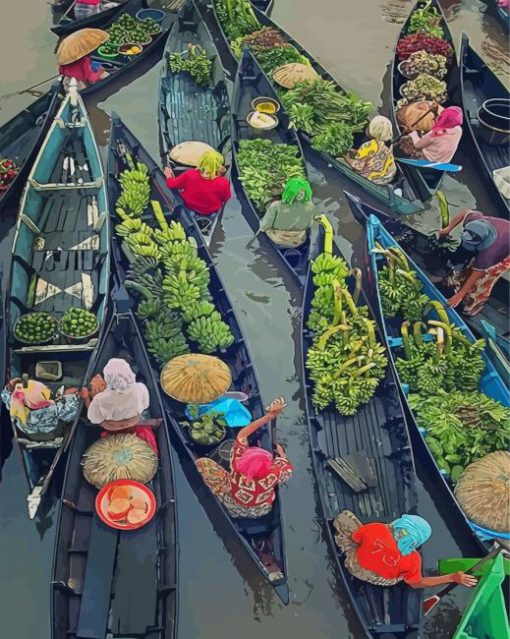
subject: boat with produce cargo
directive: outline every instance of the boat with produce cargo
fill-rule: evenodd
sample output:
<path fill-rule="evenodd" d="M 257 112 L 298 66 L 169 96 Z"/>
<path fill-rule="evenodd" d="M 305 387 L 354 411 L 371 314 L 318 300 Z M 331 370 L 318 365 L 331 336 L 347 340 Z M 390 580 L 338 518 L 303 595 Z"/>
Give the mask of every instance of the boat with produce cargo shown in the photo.
<path fill-rule="evenodd" d="M 80 387 L 88 364 L 97 346 L 107 308 L 110 272 L 109 249 L 110 239 L 108 207 L 105 182 L 98 150 L 84 105 L 76 89 L 72 87 L 52 123 L 32 168 L 21 200 L 12 253 L 12 263 L 6 293 L 6 381 L 18 379 L 18 401 L 10 397 L 12 429 L 29 487 L 28 504 L 30 518 L 34 517 L 41 501 L 48 489 L 58 463 L 74 431 L 75 422 L 62 416 L 72 414 L 73 395 L 62 397 L 62 391 Z M 50 405 L 51 414 L 28 410 L 19 405 L 19 394 L 25 397 L 23 406 Z"/>
<path fill-rule="evenodd" d="M 116 2 L 106 3 L 112 5 L 99 12 L 77 20 L 74 13 L 75 1 L 71 0 L 72 1 L 60 7 L 59 11 L 52 11 L 53 19 L 53 25 L 50 30 L 59 37 L 63 37 L 79 29 L 86 28 L 94 28 L 99 25 L 104 24 L 104 21 L 123 12 L 128 8 L 130 4 L 134 4 L 137 0 L 116 0 Z"/>
<path fill-rule="evenodd" d="M 246 399 L 246 408 L 254 419 L 261 417 L 264 411 L 257 380 L 251 357 L 233 309 L 208 250 L 194 221 L 184 209 L 179 207 L 161 171 L 140 143 L 116 115 L 112 113 L 112 125 L 107 165 L 109 197 L 119 218 L 112 215 L 116 233 L 112 250 L 120 277 L 136 301 L 135 314 L 143 328 L 143 337 L 158 375 L 168 361 L 186 352 L 216 353 L 229 368 L 235 395 Z M 191 438 L 189 429 L 181 424 L 187 418 L 182 404 L 164 395 L 163 401 L 173 436 L 180 452 L 189 462 L 194 486 L 207 494 L 205 508 L 214 511 L 210 516 L 220 521 L 228 537 L 238 540 L 261 574 L 274 589 L 284 603 L 289 603 L 289 594 L 281 497 L 277 488 L 271 513 L 258 519 L 233 518 L 219 500 L 210 493 L 195 465 L 195 459 L 219 454 L 218 443 L 202 446 Z M 252 441 L 272 452 L 275 441 L 274 429 L 263 426 Z M 236 435 L 236 428 L 226 428 L 226 443 L 231 444 Z"/>
<path fill-rule="evenodd" d="M 171 166 L 176 175 L 190 168 L 190 161 L 195 166 L 200 154 L 189 155 L 194 145 L 185 143 L 202 143 L 195 146 L 204 152 L 208 145 L 222 154 L 229 170 L 232 160 L 230 122 L 230 103 L 226 84 L 225 71 L 213 40 L 194 0 L 188 0 L 183 7 L 168 38 L 162 62 L 159 96 L 159 120 L 162 161 L 164 166 Z M 224 210 L 208 215 L 192 214 L 207 244 L 211 241 L 216 226 L 220 222 Z"/>
<path fill-rule="evenodd" d="M 442 106 L 460 106 L 461 100 L 459 73 L 452 37 L 444 14 L 438 0 L 418 0 L 403 27 L 399 35 L 392 64 L 391 75 L 390 117 L 397 135 L 402 134 L 401 125 L 398 115 L 398 102 L 407 96 L 409 102 L 425 100 L 434 101 Z M 444 175 L 443 171 L 432 169 L 424 169 L 404 163 L 401 168 L 421 201 L 426 201 L 432 197 L 439 187 Z M 427 59 L 419 61 L 412 74 L 408 71 L 404 76 L 403 63 L 409 64 L 409 56 L 418 51 L 427 54 Z M 437 58 L 431 58 L 440 55 L 446 58 L 446 63 L 437 64 Z M 418 125 L 420 119 L 410 124 Z M 419 75 L 415 76 L 419 69 Z"/>
<path fill-rule="evenodd" d="M 92 456 L 90 445 L 101 440 L 101 427 L 90 423 L 84 416 L 79 419 L 69 452 L 60 505 L 52 572 L 51 599 L 52 638 L 121 636 L 172 639 L 177 633 L 178 599 L 178 559 L 177 520 L 171 446 L 159 389 L 140 334 L 131 311 L 123 308 L 115 305 L 113 315 L 88 369 L 86 380 L 101 372 L 110 358 L 124 358 L 132 367 L 139 381 L 147 386 L 150 399 L 149 413 L 151 418 L 163 418 L 163 423 L 154 431 L 159 455 L 152 454 L 155 459 L 153 477 L 146 483 L 155 498 L 153 519 L 138 528 L 138 518 L 131 514 L 148 506 L 140 502 L 140 491 L 131 500 L 126 525 L 116 516 L 113 527 L 106 523 L 104 512 L 98 509 L 100 493 L 97 486 L 88 482 L 83 473 L 93 464 L 90 458 L 84 467 L 84 452 Z M 133 451 L 134 444 L 125 438 L 146 442 L 133 434 L 109 435 L 110 440 L 116 438 L 120 452 Z M 107 496 L 113 506 L 116 489 L 121 497 L 117 502 L 126 502 L 126 488 L 111 487 Z M 123 482 L 129 489 L 130 482 Z"/>
<path fill-rule="evenodd" d="M 302 149 L 296 131 L 289 127 L 289 120 L 284 111 L 280 110 L 280 104 L 270 83 L 248 48 L 245 48 L 238 68 L 232 102 L 232 138 L 236 183 L 241 196 L 243 214 L 254 233 L 258 233 L 260 220 L 271 201 L 280 199 L 283 191 L 282 185 L 290 178 L 300 176 L 307 178 L 306 168 Z M 307 231 L 305 242 L 300 246 L 293 248 L 286 248 L 277 244 L 265 233 L 259 234 L 281 260 L 300 286 L 303 287 L 308 267 L 310 244 L 310 231 Z M 275 113 L 263 113 L 259 116 L 268 120 L 258 125 L 252 120 L 259 111 L 256 107 L 266 101 Z"/>
<path fill-rule="evenodd" d="M 279 85 L 271 80 L 280 100 L 290 116 L 304 144 L 312 152 L 362 188 L 373 197 L 391 208 L 396 213 L 402 215 L 415 214 L 424 208 L 399 165 L 393 183 L 385 185 L 378 185 L 357 173 L 342 159 L 336 159 L 350 147 L 357 147 L 362 141 L 362 133 L 367 122 L 367 117 L 372 105 L 345 91 L 335 79 L 297 42 L 277 24 L 266 15 L 254 8 L 250 19 L 240 24 L 228 22 L 228 14 L 222 0 L 215 0 L 210 11 L 219 30 L 221 43 L 221 54 L 227 56 L 223 63 L 228 70 L 235 69 L 240 58 L 243 45 L 242 35 L 248 33 L 246 45 L 258 48 L 254 56 L 268 77 L 279 67 L 288 64 L 301 65 L 304 61 L 320 78 L 315 91 L 305 98 L 296 91 L 283 91 Z M 332 136 L 327 134 L 332 131 L 328 126 L 336 127 L 334 138 L 342 137 L 341 148 L 331 146 Z M 244 5 L 245 0 L 236 0 L 236 4 Z"/>
<path fill-rule="evenodd" d="M 457 512 L 459 519 L 465 521 L 467 531 L 471 524 L 454 497 L 453 488 L 469 464 L 493 450 L 507 450 L 510 437 L 510 390 L 486 354 L 484 340 L 477 340 L 457 312 L 447 306 L 446 300 L 372 213 L 372 208 L 346 192 L 347 199 L 356 218 L 365 222 L 367 234 L 365 259 L 372 287 L 370 294 L 388 346 L 388 351 L 399 376 L 401 395 L 408 414 L 408 422 L 416 452 L 441 498 L 441 505 Z M 486 531 L 488 537 L 496 538 L 497 534 Z"/>
<path fill-rule="evenodd" d="M 344 565 L 345 557 L 335 542 L 334 518 L 343 510 L 350 510 L 365 524 L 373 521 L 390 523 L 405 513 L 414 512 L 417 506 L 416 477 L 406 420 L 393 368 L 388 363 L 382 338 L 373 321 L 359 276 L 355 278 L 332 240 L 332 228 L 326 219 L 325 230 L 313 250 L 313 257 L 307 277 L 303 306 L 301 332 L 307 414 L 314 470 L 325 526 L 326 538 L 335 560 L 336 570 L 343 582 L 367 638 L 384 636 L 412 639 L 420 635 L 422 599 L 420 590 L 412 590 L 403 582 L 387 589 L 354 578 Z M 345 382 L 352 381 L 336 390 L 323 381 L 329 349 L 339 353 L 334 357 L 335 369 L 342 368 Z M 366 352 L 354 351 L 356 342 L 366 342 Z M 341 322 L 348 332 L 335 332 L 336 321 Z"/>
<path fill-rule="evenodd" d="M 460 51 L 460 77 L 464 115 L 466 125 L 475 155 L 482 170 L 481 174 L 485 188 L 495 206 L 493 214 L 500 217 L 510 217 L 510 93 L 492 70 L 483 61 L 470 45 L 468 36 L 463 33 Z"/>
<path fill-rule="evenodd" d="M 59 85 L 57 81 L 46 93 L 20 112 L 0 128 L 0 157 L 3 158 L 0 162 L 0 216 L 5 214 L 8 204 L 13 203 L 16 196 L 20 194 L 25 182 L 33 161 L 46 135 L 60 104 Z M 13 213 L 17 214 L 17 208 L 13 207 Z"/>

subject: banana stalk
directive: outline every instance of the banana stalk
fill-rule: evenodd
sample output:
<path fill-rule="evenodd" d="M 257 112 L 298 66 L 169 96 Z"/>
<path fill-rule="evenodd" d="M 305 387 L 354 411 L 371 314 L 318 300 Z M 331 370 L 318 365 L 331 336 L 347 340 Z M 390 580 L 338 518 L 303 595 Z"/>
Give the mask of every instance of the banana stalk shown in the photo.
<path fill-rule="evenodd" d="M 350 274 L 354 277 L 355 281 L 355 288 L 352 296 L 355 304 L 357 305 L 358 303 L 362 287 L 362 270 L 357 267 L 353 267 Z"/>
<path fill-rule="evenodd" d="M 436 351 L 434 355 L 433 362 L 434 365 L 437 366 L 443 355 L 444 347 L 444 331 L 441 327 L 437 327 Z"/>
<path fill-rule="evenodd" d="M 324 253 L 332 256 L 333 248 L 333 230 L 332 226 L 327 217 L 323 213 L 315 219 L 323 226 L 325 232 L 324 245 Z"/>
<path fill-rule="evenodd" d="M 435 310 L 439 318 L 440 322 L 444 323 L 449 325 L 449 321 L 447 313 L 441 303 L 436 300 L 430 300 L 424 310 L 425 314 L 431 309 Z"/>
<path fill-rule="evenodd" d="M 165 232 L 169 229 L 168 223 L 166 221 L 160 202 L 158 201 L 151 200 L 151 206 L 153 210 L 155 218 L 159 225 L 162 231 Z"/>
<path fill-rule="evenodd" d="M 373 362 L 366 364 L 357 370 L 352 373 L 352 378 L 357 378 L 361 376 L 376 366 L 377 365 Z"/>
<path fill-rule="evenodd" d="M 401 250 L 390 246 L 389 250 L 394 257 L 394 258 L 401 266 L 404 271 L 410 271 L 410 267 L 408 261 L 406 257 Z"/>
<path fill-rule="evenodd" d="M 423 345 L 423 331 L 426 327 L 425 323 L 424 323 L 420 321 L 414 323 L 413 328 L 413 335 L 415 343 L 418 347 L 424 346 Z"/>
<path fill-rule="evenodd" d="M 373 322 L 367 319 L 364 319 L 367 331 L 367 337 L 370 350 L 371 349 L 372 349 L 376 346 L 375 331 L 375 326 Z"/>
<path fill-rule="evenodd" d="M 356 363 L 361 364 L 361 361 L 366 358 L 363 356 L 358 356 L 348 360 L 341 365 L 337 370 L 333 376 L 333 379 L 337 379 L 349 368 L 355 365 Z"/>
<path fill-rule="evenodd" d="M 317 343 L 317 349 L 323 351 L 325 348 L 327 343 L 331 337 L 335 334 L 340 331 L 348 331 L 349 327 L 345 325 L 339 324 L 340 325 L 330 327 L 324 332 L 320 338 Z"/>
<path fill-rule="evenodd" d="M 446 337 L 444 347 L 444 354 L 448 354 L 450 350 L 452 342 L 453 337 L 452 336 L 452 330 L 450 325 L 443 322 L 439 322 L 434 320 L 429 320 L 428 324 L 435 327 L 439 330 L 441 328 Z"/>
<path fill-rule="evenodd" d="M 441 220 L 441 228 L 443 229 L 447 227 L 449 223 L 449 206 L 446 197 L 442 191 L 437 191 L 435 195 L 438 201 Z"/>
<path fill-rule="evenodd" d="M 409 338 L 409 328 L 410 324 L 408 321 L 404 321 L 401 326 L 401 332 L 406 359 L 410 360 L 412 356 Z"/>

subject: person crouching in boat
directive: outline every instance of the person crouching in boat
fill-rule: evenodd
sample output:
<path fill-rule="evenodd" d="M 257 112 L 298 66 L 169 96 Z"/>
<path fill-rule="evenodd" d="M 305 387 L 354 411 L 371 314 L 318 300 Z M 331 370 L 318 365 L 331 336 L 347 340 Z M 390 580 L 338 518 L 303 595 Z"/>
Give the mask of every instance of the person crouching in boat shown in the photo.
<path fill-rule="evenodd" d="M 357 150 L 352 149 L 346 154 L 345 159 L 349 166 L 362 176 L 376 184 L 385 185 L 393 181 L 396 173 L 396 167 L 392 144 L 393 128 L 389 119 L 383 116 L 375 116 L 370 122 L 367 129 L 369 140 L 361 145 Z"/>
<path fill-rule="evenodd" d="M 81 20 L 87 18 L 91 16 L 99 13 L 103 10 L 102 5 L 102 0 L 76 0 L 73 11 L 74 11 L 74 16 L 76 20 Z"/>
<path fill-rule="evenodd" d="M 69 90 L 71 79 L 75 77 L 80 91 L 88 86 L 108 77 L 108 73 L 100 64 L 92 62 L 89 54 L 107 41 L 110 36 L 107 32 L 97 29 L 86 29 L 76 31 L 62 40 L 56 50 L 59 72 L 63 77 L 63 86 L 65 90 Z"/>
<path fill-rule="evenodd" d="M 103 436 L 116 432 L 131 432 L 147 442 L 156 453 L 158 449 L 155 436 L 151 428 L 159 425 L 162 420 L 143 420 L 142 413 L 149 408 L 150 402 L 149 392 L 146 385 L 136 381 L 136 376 L 129 364 L 124 359 L 113 358 L 108 361 L 103 370 L 104 378 L 97 374 L 91 381 L 91 389 L 82 388 L 81 395 L 87 408 L 87 419 L 93 424 L 100 425 L 104 430 Z"/>
<path fill-rule="evenodd" d="M 409 157 L 415 159 L 424 159 L 432 162 L 447 163 L 451 161 L 459 145 L 462 135 L 462 129 L 463 117 L 462 110 L 458 107 L 448 107 L 441 112 L 436 119 L 431 130 L 421 137 L 418 131 L 412 131 L 409 135 L 403 136 L 399 143 L 399 146 L 402 152 Z"/>
<path fill-rule="evenodd" d="M 455 293 L 448 301 L 448 305 L 453 308 L 464 302 L 463 312 L 467 315 L 472 316 L 480 312 L 488 299 L 497 280 L 506 272 L 510 271 L 510 221 L 506 219 L 484 216 L 481 212 L 468 210 L 461 210 L 445 228 L 438 231 L 439 237 L 447 237 L 458 225 L 462 224 L 461 241 L 462 248 L 473 254 L 473 258 L 462 272 L 449 277 L 444 283 L 453 285 Z"/>
<path fill-rule="evenodd" d="M 270 513 L 276 496 L 275 490 L 278 484 L 290 479 L 293 468 L 280 445 L 276 444 L 276 455 L 258 446 L 250 446 L 247 438 L 264 425 L 277 417 L 285 407 L 285 400 L 281 398 L 273 401 L 268 408 L 268 413 L 240 430 L 233 445 L 230 458 L 230 473 L 212 459 L 200 458 L 195 462 L 208 488 L 217 496 L 233 518 L 258 518 Z"/>
<path fill-rule="evenodd" d="M 280 200 L 272 202 L 268 207 L 259 225 L 259 232 L 265 232 L 272 241 L 283 247 L 298 247 L 306 241 L 308 229 L 312 227 L 314 218 L 320 215 L 320 211 L 312 201 L 312 188 L 308 181 L 303 178 L 291 178 L 286 183 Z"/>
<path fill-rule="evenodd" d="M 210 215 L 221 210 L 231 196 L 230 182 L 225 176 L 224 157 L 218 152 L 211 150 L 202 154 L 196 169 L 190 169 L 175 177 L 173 171 L 168 167 L 164 169 L 164 174 L 167 179 L 166 183 L 169 188 L 178 190 L 186 207 L 190 210 L 200 215 Z"/>
<path fill-rule="evenodd" d="M 435 577 L 423 577 L 421 570 L 421 557 L 416 549 L 429 539 L 432 530 L 427 521 L 418 516 L 405 514 L 390 524 L 376 522 L 363 525 L 352 512 L 345 510 L 334 519 L 334 526 L 336 530 L 335 540 L 340 549 L 345 553 L 345 566 L 352 575 L 363 581 L 380 586 L 391 586 L 403 581 L 413 588 L 432 587 L 448 583 L 456 583 L 471 587 L 477 584 L 476 578 L 461 572 Z"/>

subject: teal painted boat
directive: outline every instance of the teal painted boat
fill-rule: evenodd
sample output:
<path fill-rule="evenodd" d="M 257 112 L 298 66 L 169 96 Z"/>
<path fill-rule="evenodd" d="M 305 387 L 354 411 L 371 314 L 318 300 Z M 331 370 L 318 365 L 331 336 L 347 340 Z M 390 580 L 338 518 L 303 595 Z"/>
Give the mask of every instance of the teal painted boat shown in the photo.
<path fill-rule="evenodd" d="M 61 388 L 80 387 L 90 359 L 96 347 L 106 311 L 109 286 L 110 264 L 109 258 L 110 226 L 105 181 L 97 146 L 83 101 L 73 88 L 62 104 L 35 161 L 22 197 L 13 246 L 12 262 L 6 300 L 7 343 L 6 348 L 7 380 L 18 378 L 27 373 L 30 379 L 42 382 L 55 392 Z M 58 462 L 75 428 L 60 425 L 42 435 L 38 432 L 23 432 L 12 422 L 14 441 L 19 451 L 29 487 L 28 503 L 30 516 L 34 517 L 43 496 L 47 491 Z M 96 314 L 99 329 L 86 340 L 67 338 L 56 328 L 53 339 L 39 340 L 21 340 L 14 330 L 20 316 L 35 312 L 49 313 L 57 323 L 70 308 L 84 308 Z"/>
<path fill-rule="evenodd" d="M 481 324 L 481 331 L 487 343 L 487 352 L 493 364 L 498 371 L 502 378 L 506 380 L 508 385 L 510 378 L 510 343 L 507 337 L 498 334 L 494 326 L 482 319 Z"/>

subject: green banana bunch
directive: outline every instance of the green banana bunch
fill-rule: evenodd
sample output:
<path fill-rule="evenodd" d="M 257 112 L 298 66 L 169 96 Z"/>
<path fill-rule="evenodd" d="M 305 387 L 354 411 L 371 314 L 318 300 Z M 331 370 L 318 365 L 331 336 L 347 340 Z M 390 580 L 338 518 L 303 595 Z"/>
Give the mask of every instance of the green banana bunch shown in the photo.
<path fill-rule="evenodd" d="M 169 361 L 175 357 L 188 353 L 189 353 L 189 347 L 183 334 L 180 333 L 169 339 L 163 338 L 157 338 L 149 342 L 148 351 L 161 366 L 162 367 Z"/>
<path fill-rule="evenodd" d="M 144 257 L 140 256 L 136 256 L 131 266 L 128 276 L 134 275 L 135 279 L 149 271 L 157 269 L 159 262 L 154 258 Z"/>
<path fill-rule="evenodd" d="M 146 319 L 151 318 L 157 315 L 161 312 L 161 304 L 160 300 L 153 298 L 155 299 L 146 299 L 141 301 L 138 305 L 136 312 L 137 317 L 142 320 Z"/>
<path fill-rule="evenodd" d="M 184 242 L 188 239 L 184 230 L 184 229 L 180 223 L 173 220 L 168 224 L 168 228 L 164 230 L 157 229 L 155 234 L 155 238 L 159 243 L 164 244 L 171 242 Z"/>
<path fill-rule="evenodd" d="M 349 272 L 346 262 L 342 258 L 326 253 L 321 253 L 312 263 L 311 267 L 313 275 L 313 282 L 316 287 L 331 286 L 334 280 L 337 280 L 342 285 Z"/>
<path fill-rule="evenodd" d="M 186 308 L 192 303 L 202 298 L 200 287 L 195 284 L 190 282 L 185 271 L 181 271 L 177 274 L 168 274 L 163 281 L 163 300 L 168 307 L 182 310 Z"/>
<path fill-rule="evenodd" d="M 215 306 L 210 302 L 202 299 L 202 300 L 195 302 L 191 304 L 187 308 L 183 309 L 183 314 L 182 314 L 184 321 L 188 323 L 192 321 L 201 317 L 206 317 L 212 315 L 215 310 Z"/>
<path fill-rule="evenodd" d="M 221 320 L 221 316 L 215 311 L 210 317 L 200 317 L 192 321 L 187 328 L 187 333 L 189 338 L 198 343 L 200 351 L 204 353 L 211 353 L 217 350 L 224 350 L 234 343 L 234 338 L 228 326 Z"/>
<path fill-rule="evenodd" d="M 140 234 L 150 236 L 152 233 L 152 229 L 148 225 L 144 223 L 138 218 L 130 218 L 124 221 L 120 224 L 116 225 L 115 230 L 118 235 L 122 237 L 128 237 L 140 233 Z"/>
<path fill-rule="evenodd" d="M 191 259 L 197 256 L 197 249 L 188 242 L 190 241 L 173 241 L 171 242 L 163 243 L 161 246 L 161 253 L 166 266 L 170 269 L 172 269 L 179 263 L 181 259 Z"/>

